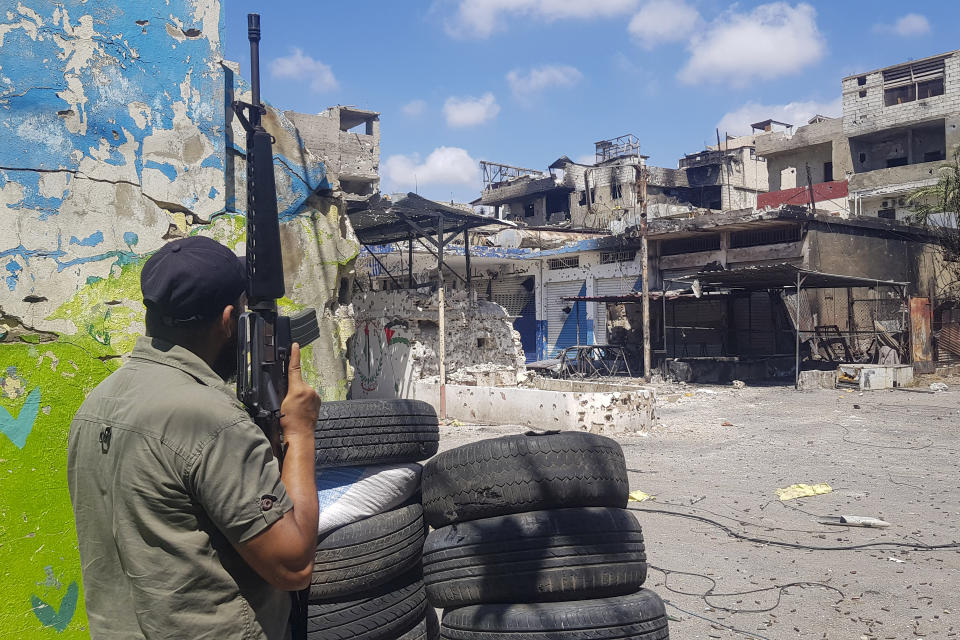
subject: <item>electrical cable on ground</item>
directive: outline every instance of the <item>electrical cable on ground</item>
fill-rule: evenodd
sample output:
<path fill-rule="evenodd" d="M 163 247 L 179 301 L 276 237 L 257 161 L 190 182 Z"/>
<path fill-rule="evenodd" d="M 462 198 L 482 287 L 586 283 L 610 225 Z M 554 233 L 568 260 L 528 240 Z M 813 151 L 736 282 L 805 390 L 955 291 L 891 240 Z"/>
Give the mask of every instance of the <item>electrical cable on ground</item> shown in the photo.
<path fill-rule="evenodd" d="M 648 567 L 664 574 L 664 588 L 673 593 L 680 595 L 700 597 L 709 608 L 731 613 L 765 613 L 773 611 L 780 606 L 784 590 L 791 587 L 817 587 L 836 592 L 841 598 L 833 604 L 838 604 L 845 599 L 844 593 L 839 589 L 823 582 L 811 581 L 799 581 L 783 584 L 777 584 L 767 587 L 728 593 L 718 593 L 713 590 L 717 587 L 717 582 L 713 577 L 697 573 L 662 568 L 648 563 Z M 766 592 L 768 591 L 777 591 L 776 603 L 768 607 L 749 609 L 730 608 L 711 602 L 710 598 L 733 597 Z M 710 582 L 710 587 L 703 593 L 682 591 L 671 587 L 669 583 L 669 578 L 671 574 L 690 576 L 700 578 Z"/>
<path fill-rule="evenodd" d="M 821 546 L 809 545 L 752 537 L 737 532 L 726 525 L 706 517 L 698 515 L 658 509 L 631 507 L 627 506 L 629 510 L 691 519 L 710 524 L 724 531 L 728 536 L 749 542 L 765 545 L 782 547 L 813 551 L 845 551 L 874 548 L 891 547 L 903 548 L 919 551 L 928 551 L 960 548 L 960 543 L 956 542 L 934 545 L 898 542 L 894 541 L 887 542 L 881 541 L 852 545 L 830 546 Z"/>
<path fill-rule="evenodd" d="M 680 607 L 667 600 L 663 600 L 665 604 L 683 613 L 703 620 L 715 625 L 728 629 L 737 633 L 761 640 L 772 640 L 771 638 L 757 634 L 753 632 L 743 630 L 724 623 L 687 610 Z"/>

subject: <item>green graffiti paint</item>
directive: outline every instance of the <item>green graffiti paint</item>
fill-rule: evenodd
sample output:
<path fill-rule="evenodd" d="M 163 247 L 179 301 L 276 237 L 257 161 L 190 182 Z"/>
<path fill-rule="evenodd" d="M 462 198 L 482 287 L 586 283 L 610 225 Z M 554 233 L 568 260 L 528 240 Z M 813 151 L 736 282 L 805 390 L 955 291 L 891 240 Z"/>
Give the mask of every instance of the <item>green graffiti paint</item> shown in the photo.
<path fill-rule="evenodd" d="M 22 415 L 29 393 L 36 391 L 39 410 L 22 448 L 6 437 L 0 436 L 0 475 L 5 481 L 0 495 L 0 541 L 0 564 L 4 572 L 4 598 L 0 600 L 0 625 L 4 637 L 38 637 L 45 627 L 59 631 L 58 638 L 89 638 L 86 615 L 82 605 L 81 575 L 72 510 L 65 478 L 68 425 L 86 394 L 117 367 L 113 360 L 102 361 L 84 347 L 64 340 L 34 345 L 21 342 L 0 344 L 0 362 L 4 362 L 6 378 L 13 372 L 17 382 L 5 385 L 7 392 L 0 393 L 0 409 L 12 415 Z M 56 580 L 38 581 L 45 567 L 60 567 Z M 63 584 L 74 584 L 65 592 Z"/>

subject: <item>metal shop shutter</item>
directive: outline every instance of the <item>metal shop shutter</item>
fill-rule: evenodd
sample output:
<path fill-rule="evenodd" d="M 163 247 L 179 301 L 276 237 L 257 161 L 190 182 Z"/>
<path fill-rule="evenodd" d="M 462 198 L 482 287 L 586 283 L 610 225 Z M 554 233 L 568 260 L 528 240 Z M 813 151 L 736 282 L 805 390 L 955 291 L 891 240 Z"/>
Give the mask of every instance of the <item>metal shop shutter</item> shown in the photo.
<path fill-rule="evenodd" d="M 529 290 L 524 286 L 525 282 L 533 283 L 533 276 L 493 280 L 491 287 L 491 295 L 492 301 L 504 307 L 508 314 L 516 317 L 514 321 L 514 328 L 519 332 L 527 363 L 536 360 L 536 315 L 535 290 L 532 285 Z"/>
<path fill-rule="evenodd" d="M 564 348 L 586 342 L 586 310 L 583 302 L 577 304 L 562 298 L 583 295 L 585 290 L 585 280 L 580 280 L 571 281 L 546 283 L 544 287 L 545 305 L 547 324 L 547 356 L 552 357 Z M 578 339 L 577 330 L 577 315 L 579 315 L 580 334 Z M 565 308 L 571 311 L 565 312 Z"/>
<path fill-rule="evenodd" d="M 668 328 L 668 344 L 674 355 L 682 357 L 724 356 L 723 350 L 725 337 L 722 322 L 723 306 L 727 303 L 721 296 L 716 299 L 684 299 L 673 301 L 668 311 L 668 326 L 677 328 Z"/>
<path fill-rule="evenodd" d="M 639 276 L 635 275 L 612 278 L 600 278 L 595 281 L 595 296 L 619 296 L 640 290 L 641 284 Z M 594 324 L 595 344 L 605 344 L 607 340 L 606 332 L 607 324 L 607 303 L 595 302 Z"/>

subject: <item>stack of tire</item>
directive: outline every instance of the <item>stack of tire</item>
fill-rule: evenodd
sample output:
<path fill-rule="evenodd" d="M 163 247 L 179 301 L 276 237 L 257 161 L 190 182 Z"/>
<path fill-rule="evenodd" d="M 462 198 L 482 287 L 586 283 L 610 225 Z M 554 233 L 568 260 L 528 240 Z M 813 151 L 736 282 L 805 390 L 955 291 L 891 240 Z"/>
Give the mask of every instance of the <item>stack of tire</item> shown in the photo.
<path fill-rule="evenodd" d="M 319 538 L 309 596 L 307 626 L 308 640 L 432 640 L 437 637 L 439 624 L 434 609 L 427 604 L 422 578 L 421 555 L 426 532 L 419 492 L 399 507 L 346 525 Z M 325 403 L 321 408 L 316 433 L 316 462 L 318 470 L 342 467 L 358 467 L 419 462 L 435 454 L 438 448 L 438 421 L 434 409 L 427 403 L 410 400 L 357 400 Z"/>
<path fill-rule="evenodd" d="M 652 591 L 642 588 L 647 569 L 642 531 L 633 514 L 625 509 L 628 498 L 627 472 L 621 446 L 609 438 L 581 432 L 554 432 L 501 437 L 473 443 L 435 455 L 423 468 L 423 502 L 427 522 L 433 529 L 427 537 L 423 554 L 423 575 L 429 604 L 444 610 L 439 638 L 450 640 L 614 640 L 662 640 L 670 637 L 663 601 Z"/>

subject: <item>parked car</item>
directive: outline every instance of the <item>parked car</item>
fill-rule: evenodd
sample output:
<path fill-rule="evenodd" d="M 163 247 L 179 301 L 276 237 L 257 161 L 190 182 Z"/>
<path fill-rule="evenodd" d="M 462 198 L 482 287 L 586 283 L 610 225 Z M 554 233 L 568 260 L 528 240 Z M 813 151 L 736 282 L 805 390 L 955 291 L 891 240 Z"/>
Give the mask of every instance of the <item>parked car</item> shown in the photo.
<path fill-rule="evenodd" d="M 632 373 L 625 347 L 618 345 L 578 345 L 565 348 L 555 357 L 526 364 L 527 369 L 546 376 L 557 378 L 588 378 L 623 375 L 630 376 Z"/>

